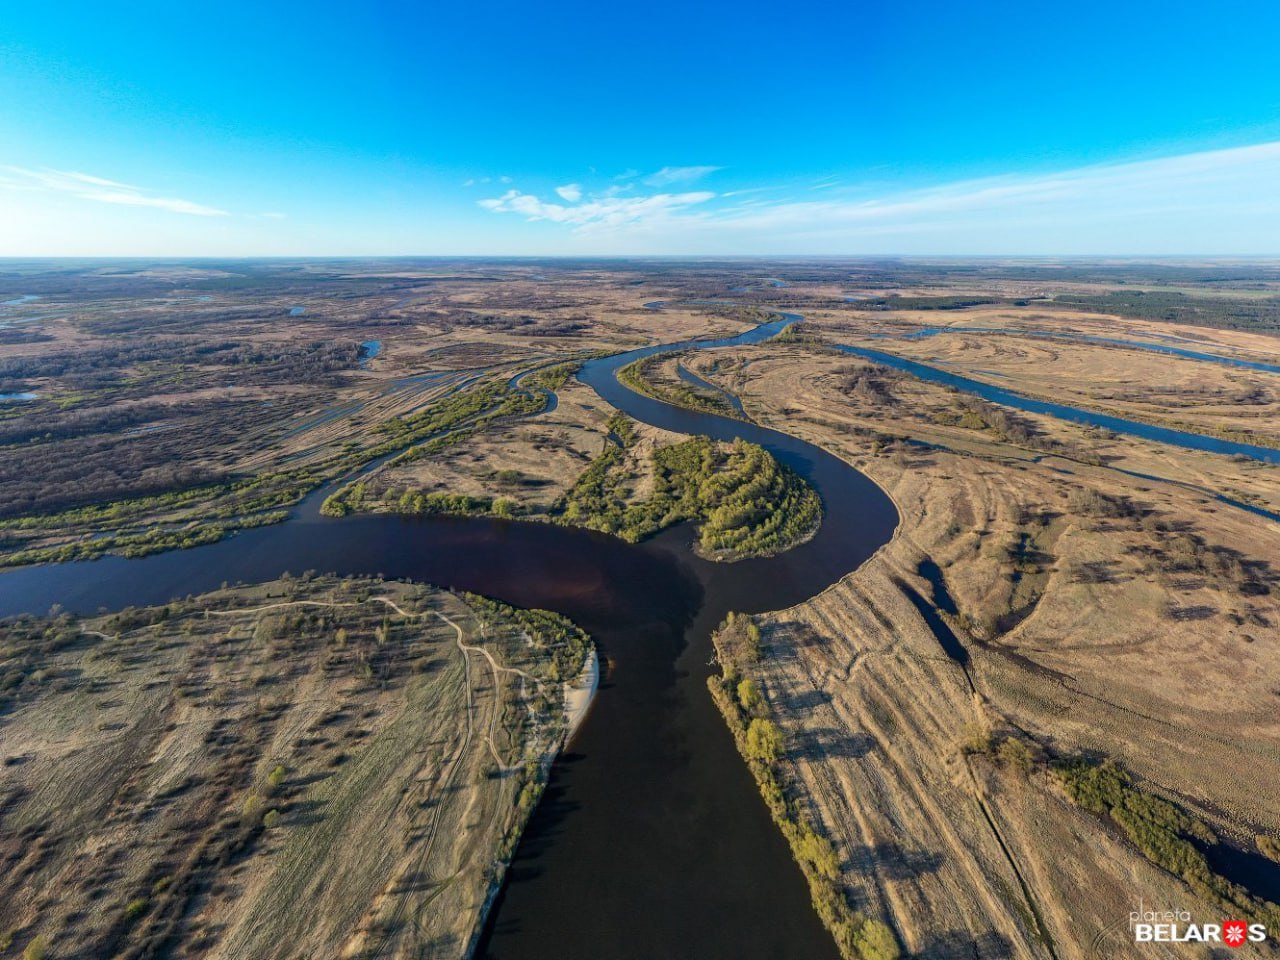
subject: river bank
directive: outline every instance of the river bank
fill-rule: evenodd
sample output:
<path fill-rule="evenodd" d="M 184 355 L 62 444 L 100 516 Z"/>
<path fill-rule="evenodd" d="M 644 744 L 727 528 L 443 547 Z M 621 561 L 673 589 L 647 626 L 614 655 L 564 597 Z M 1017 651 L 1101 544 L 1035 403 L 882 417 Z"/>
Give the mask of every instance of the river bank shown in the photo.
<path fill-rule="evenodd" d="M 1097 454 L 1098 464 L 1046 455 L 984 426 L 957 421 L 955 394 L 938 385 L 798 346 L 772 352 L 742 351 L 749 375 L 740 386 L 746 407 L 760 422 L 785 427 L 847 459 L 888 489 L 904 522 L 894 539 L 863 566 L 807 602 L 761 616 L 760 685 L 788 747 L 782 762 L 837 850 L 847 895 L 875 915 L 890 915 L 912 955 L 1085 957 L 1091 942 L 1126 949 L 1113 924 L 1114 903 L 1138 889 L 1149 898 L 1179 899 L 1212 916 L 1224 907 L 1196 896 L 1097 818 L 1066 800 L 1038 745 L 1114 757 L 1149 789 L 1206 819 L 1230 851 L 1248 847 L 1280 825 L 1280 809 L 1263 784 L 1276 774 L 1277 727 L 1270 705 L 1280 678 L 1269 652 L 1279 643 L 1274 558 L 1280 551 L 1280 528 L 1217 503 L 1213 491 L 1247 483 L 1265 491 L 1271 466 L 1121 435 L 1093 438 L 1082 426 L 1045 415 L 1025 414 L 1033 436 Z M 961 645 L 973 683 L 913 602 L 912 595 L 933 607 Z M 1214 695 L 1212 678 L 1222 672 L 1238 679 L 1230 705 Z M 1196 488 L 1156 485 L 1155 474 L 1200 480 Z M 1228 573 L 1236 561 L 1256 570 L 1262 582 Z M 1240 773 L 1227 782 L 1214 776 L 1221 762 Z M 1185 567 L 1173 554 L 1178 542 L 1190 551 Z M 1216 574 L 1214 555 L 1234 558 Z"/>
<path fill-rule="evenodd" d="M 564 694 L 566 723 L 565 740 L 566 745 L 570 743 L 585 720 L 599 685 L 600 671 L 598 654 L 593 646 L 580 675 L 563 685 Z"/>
<path fill-rule="evenodd" d="M 561 957 L 597 958 L 604 942 L 616 957 L 703 955 L 726 951 L 746 960 L 780 955 L 835 956 L 835 945 L 810 908 L 808 890 L 783 838 L 776 833 L 704 685 L 711 629 L 731 609 L 753 611 L 784 608 L 825 588 L 837 572 L 855 569 L 890 536 L 898 520 L 891 504 L 870 481 L 834 457 L 786 434 L 673 408 L 626 391 L 612 377 L 617 365 L 637 358 L 626 354 L 585 364 L 581 377 L 607 401 L 629 415 L 677 432 L 732 440 L 742 431 L 812 483 L 824 498 L 824 521 L 813 539 L 781 555 L 722 564 L 702 560 L 691 551 L 688 528 L 676 528 L 638 545 L 570 528 L 497 519 L 422 518 L 358 515 L 330 520 L 301 509 L 286 523 L 251 530 L 219 543 L 157 556 L 22 568 L 0 574 L 0 612 L 47 608 L 56 602 L 73 611 L 158 603 L 234 580 L 268 580 L 284 570 L 325 569 L 340 575 L 373 571 L 493 597 L 517 607 L 557 610 L 589 632 L 612 668 L 569 747 L 552 767 L 546 790 L 527 826 L 478 948 L 482 956 L 545 957 L 545 943 L 554 942 Z M 681 344 L 687 347 L 763 341 L 791 321 L 784 317 L 728 339 Z M 647 917 L 644 926 L 622 943 L 616 932 L 634 929 L 637 915 Z"/>

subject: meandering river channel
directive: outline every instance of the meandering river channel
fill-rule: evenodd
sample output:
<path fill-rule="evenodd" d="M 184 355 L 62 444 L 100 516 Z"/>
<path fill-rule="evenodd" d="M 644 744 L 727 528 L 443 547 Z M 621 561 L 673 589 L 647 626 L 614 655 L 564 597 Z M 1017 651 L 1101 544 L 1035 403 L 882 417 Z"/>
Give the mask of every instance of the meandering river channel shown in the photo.
<path fill-rule="evenodd" d="M 605 400 L 636 419 L 678 433 L 757 442 L 809 480 L 824 500 L 824 521 L 815 538 L 779 556 L 727 564 L 704 561 L 691 551 L 692 530 L 682 526 L 636 546 L 596 533 L 543 524 L 499 520 L 358 515 L 334 520 L 318 516 L 321 492 L 310 496 L 284 524 L 245 531 L 221 543 L 137 559 L 118 558 L 26 568 L 0 574 L 0 615 L 47 610 L 53 603 L 78 612 L 160 603 L 236 581 L 255 582 L 306 570 L 412 579 L 485 594 L 513 604 L 561 611 L 593 635 L 605 665 L 599 694 L 582 728 L 553 768 L 547 791 L 529 824 L 479 946 L 479 955 L 498 958 L 734 958 L 740 960 L 837 957 L 834 944 L 810 907 L 807 888 L 706 690 L 712 628 L 731 610 L 758 612 L 782 609 L 808 599 L 860 565 L 891 537 L 899 519 L 892 503 L 870 480 L 836 457 L 793 437 L 736 419 L 683 410 L 637 394 L 617 382 L 616 371 L 637 358 L 661 352 L 763 342 L 799 317 L 786 315 L 733 338 L 662 345 L 586 362 L 579 376 Z M 1031 399 L 874 350 L 846 350 L 1010 405 L 1094 423 L 1162 441 L 1271 460 L 1275 452 L 1117 420 Z"/>
<path fill-rule="evenodd" d="M 532 817 L 485 932 L 478 955 L 501 958 L 734 958 L 837 957 L 835 946 L 810 907 L 808 890 L 705 688 L 713 627 L 731 610 L 762 612 L 801 603 L 858 566 L 893 535 L 898 513 L 883 492 L 849 465 L 801 440 L 737 420 L 681 410 L 631 392 L 616 381 L 616 369 L 641 356 L 672 349 L 726 346 L 764 341 L 797 318 L 789 315 L 732 338 L 653 347 L 586 363 L 579 376 L 610 403 L 637 419 L 679 433 L 756 441 L 810 480 L 825 501 L 823 525 L 812 540 L 777 557 L 724 564 L 705 561 L 691 551 L 692 530 L 678 527 L 642 544 L 547 524 L 496 520 L 359 515 L 336 520 L 319 517 L 315 493 L 283 524 L 249 530 L 216 544 L 137 559 L 118 558 L 26 568 L 0 574 L 0 614 L 47 610 L 54 602 L 76 612 L 151 604 L 216 588 L 224 581 L 255 582 L 309 569 L 424 581 L 564 613 L 593 635 L 605 666 L 598 698 L 571 745 L 555 765 L 543 800 Z"/>

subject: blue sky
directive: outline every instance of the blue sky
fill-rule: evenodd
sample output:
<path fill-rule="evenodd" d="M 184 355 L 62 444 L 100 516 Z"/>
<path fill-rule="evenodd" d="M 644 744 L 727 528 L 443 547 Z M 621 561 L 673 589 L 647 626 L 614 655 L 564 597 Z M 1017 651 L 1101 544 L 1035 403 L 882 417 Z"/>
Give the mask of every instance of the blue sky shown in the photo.
<path fill-rule="evenodd" d="M 505 3 L 39 4 L 14 1 L 0 6 L 0 255 L 605 254 L 1280 254 L 1280 5 L 1269 2 L 881 3 Z"/>

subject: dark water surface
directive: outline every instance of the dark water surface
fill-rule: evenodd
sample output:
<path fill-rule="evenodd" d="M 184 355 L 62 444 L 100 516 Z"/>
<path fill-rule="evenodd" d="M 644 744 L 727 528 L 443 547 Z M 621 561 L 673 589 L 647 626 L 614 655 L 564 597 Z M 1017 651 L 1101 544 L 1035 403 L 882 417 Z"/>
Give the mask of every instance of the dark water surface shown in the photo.
<path fill-rule="evenodd" d="M 1099 345 L 1120 347 L 1164 354 L 1186 359 L 1215 363 L 1263 372 L 1280 373 L 1280 364 L 1244 359 L 1150 342 L 1075 333 L 1021 328 L 1008 328 L 958 326 L 954 327 L 928 327 L 911 333 L 878 335 L 876 338 L 918 340 L 945 334 L 977 334 L 1022 336 L 1032 339 L 1064 340 Z"/>
<path fill-rule="evenodd" d="M 638 357 L 674 349 L 715 347 L 764 341 L 798 317 L 789 315 L 737 337 L 653 347 L 587 363 L 579 376 L 606 400 L 638 420 L 681 433 L 758 442 L 811 481 L 824 500 L 824 523 L 813 540 L 777 557 L 716 565 L 691 553 L 689 528 L 677 528 L 638 546 L 588 531 L 486 518 L 401 518 L 377 514 L 330 520 L 317 515 L 325 490 L 310 496 L 286 524 L 250 530 L 209 546 L 132 560 L 121 558 L 27 568 L 0 574 L 0 615 L 46 611 L 54 602 L 76 612 L 152 604 L 237 581 L 252 582 L 307 570 L 413 579 L 564 613 L 593 635 L 604 665 L 600 692 L 577 736 L 553 768 L 548 788 L 527 829 L 477 952 L 493 958 L 735 958 L 836 958 L 836 948 L 809 905 L 808 890 L 706 690 L 711 630 L 729 610 L 756 612 L 781 609 L 809 598 L 857 567 L 891 537 L 898 515 L 888 498 L 861 473 L 804 441 L 748 423 L 672 407 L 621 387 L 615 371 Z M 1273 460 L 1278 452 L 1106 417 L 1036 400 L 877 351 L 842 349 L 1003 403 L 1176 444 Z"/>
<path fill-rule="evenodd" d="M 734 394 L 722 389 L 681 365 L 677 365 L 676 372 L 680 379 L 693 386 L 710 392 L 724 399 L 740 416 L 745 417 L 745 411 L 739 398 Z"/>
<path fill-rule="evenodd" d="M 866 348 L 832 344 L 833 349 L 860 357 L 910 374 L 922 380 L 939 383 L 1002 405 L 1096 427 L 1169 445 L 1227 455 L 1237 455 L 1271 463 L 1280 463 L 1280 449 L 1233 441 L 1207 435 L 1173 429 L 1094 412 L 1063 404 L 1035 399 L 1010 390 L 947 371 L 893 354 Z"/>
<path fill-rule="evenodd" d="M 824 522 L 813 540 L 777 557 L 716 565 L 691 553 L 689 528 L 674 529 L 640 546 L 586 531 L 485 518 L 318 517 L 323 491 L 312 495 L 285 524 L 246 531 L 220 543 L 138 559 L 117 558 L 28 568 L 0 574 L 0 614 L 47 610 L 54 602 L 78 612 L 156 603 L 237 581 L 253 582 L 308 570 L 414 579 L 565 613 L 593 635 L 604 663 L 600 692 L 577 736 L 553 769 L 549 786 L 519 846 L 502 895 L 492 911 L 479 954 L 499 958 L 835 958 L 838 952 L 810 906 L 807 885 L 770 817 L 706 689 L 711 630 L 730 609 L 752 612 L 780 609 L 807 599 L 861 564 L 892 535 L 898 517 L 890 500 L 868 479 L 841 461 L 797 439 L 740 421 L 684 411 L 630 392 L 613 375 L 625 362 L 673 347 L 654 347 L 587 363 L 580 376 L 604 398 L 637 419 L 683 433 L 757 441 L 810 480 L 825 500 Z M 700 347 L 759 342 L 797 318 L 790 316 L 735 338 L 677 345 Z"/>

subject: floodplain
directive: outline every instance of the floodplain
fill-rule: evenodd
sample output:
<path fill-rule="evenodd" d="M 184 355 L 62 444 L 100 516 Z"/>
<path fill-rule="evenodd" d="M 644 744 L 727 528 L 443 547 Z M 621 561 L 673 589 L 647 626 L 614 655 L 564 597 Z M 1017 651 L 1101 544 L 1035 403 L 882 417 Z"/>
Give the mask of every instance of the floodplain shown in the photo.
<path fill-rule="evenodd" d="M 1280 271 L 1267 262 L 837 261 L 396 261 L 10 266 L 1 276 L 0 393 L 25 398 L 0 401 L 0 557 L 19 576 L 37 564 L 254 543 L 276 525 L 353 523 L 368 514 L 583 527 L 636 542 L 701 544 L 705 583 L 753 582 L 755 566 L 823 553 L 822 524 L 843 524 L 842 490 L 735 436 L 768 427 L 836 458 L 887 494 L 883 543 L 781 608 L 761 609 L 729 585 L 708 594 L 743 611 L 717 632 L 716 665 L 682 684 L 699 749 L 744 754 L 736 791 L 755 782 L 837 951 L 847 957 L 1124 956 L 1135 901 L 1187 904 L 1209 916 L 1241 914 L 1280 925 L 1280 809 L 1269 786 L 1280 776 L 1280 490 L 1274 461 L 1248 450 L 1280 450 Z M 60 905 L 23 913 L 20 884 L 2 894 L 13 945 L 83 943 L 82 956 L 156 942 L 235 951 L 252 928 L 286 940 L 262 955 L 298 956 L 342 944 L 355 955 L 466 954 L 487 921 L 492 955 L 537 955 L 502 916 L 521 903 L 519 833 L 531 803 L 504 778 L 471 778 L 483 828 L 463 846 L 429 846 L 408 814 L 377 863 L 317 857 L 313 896 L 353 883 L 366 892 L 402 870 L 516 864 L 495 913 L 479 873 L 438 901 L 430 930 L 405 920 L 410 893 L 363 896 L 364 910 L 294 943 L 288 922 L 252 925 L 254 896 L 281 896 L 285 852 L 309 834 L 287 829 L 328 757 L 265 748 L 230 763 L 216 743 L 183 753 L 201 781 L 169 805 L 210 800 L 210 824 L 251 824 L 252 848 L 215 884 L 199 866 L 169 864 L 163 888 L 137 849 L 109 845 L 119 873 L 97 897 L 72 873 L 49 874 Z M 311 619 L 264 627 L 246 611 L 226 635 L 194 608 L 232 604 L 234 591 L 177 602 L 172 619 L 119 627 L 126 612 L 6 624 L 5 827 L 22 878 L 73 860 L 82 817 L 46 791 L 82 751 L 141 750 L 155 710 L 234 727 L 273 696 L 302 711 L 291 669 L 319 677 L 334 654 Z M 378 686 L 359 670 L 314 694 L 319 705 L 356 696 L 353 743 L 376 739 L 399 689 L 455 678 L 420 701 L 422 736 L 461 738 L 457 668 L 466 658 L 439 621 L 414 640 L 443 666 Z M 138 844 L 175 843 L 159 795 L 138 788 L 160 773 L 131 752 L 94 814 L 148 823 Z M 841 350 L 866 349 L 1135 426 L 1108 430 L 977 396 Z M 466 602 L 426 586 L 326 579 L 326 575 L 249 588 L 312 601 L 315 590 L 426 597 L 465 618 Z M 543 702 L 494 748 L 524 762 L 554 754 L 563 716 Z M 693 342 L 616 369 L 616 388 L 637 399 L 611 405 L 592 364 L 637 348 Z M 695 605 L 684 642 L 652 648 L 667 663 L 708 647 L 710 609 Z M 1144 438 L 1145 424 L 1239 445 L 1234 455 Z M 226 683 L 184 700 L 190 663 L 206 663 Z M 732 843 L 736 818 L 696 826 L 708 844 Z M 545 683 L 569 679 L 554 659 L 519 666 Z M 649 422 L 653 403 L 684 409 L 680 430 Z M 55 738 L 41 725 L 98 691 Z M 481 771 L 495 756 L 474 738 L 461 762 Z M 359 803 L 393 804 L 396 783 L 378 782 Z M 538 826 L 529 827 L 544 848 L 573 820 Z M 119 671 L 125 693 L 108 696 L 97 671 Z M 770 340 L 743 335 L 795 314 Z M 283 643 L 309 667 L 266 656 Z M 612 716 L 602 703 L 583 730 Z M 329 829 L 364 829 L 337 816 Z"/>

